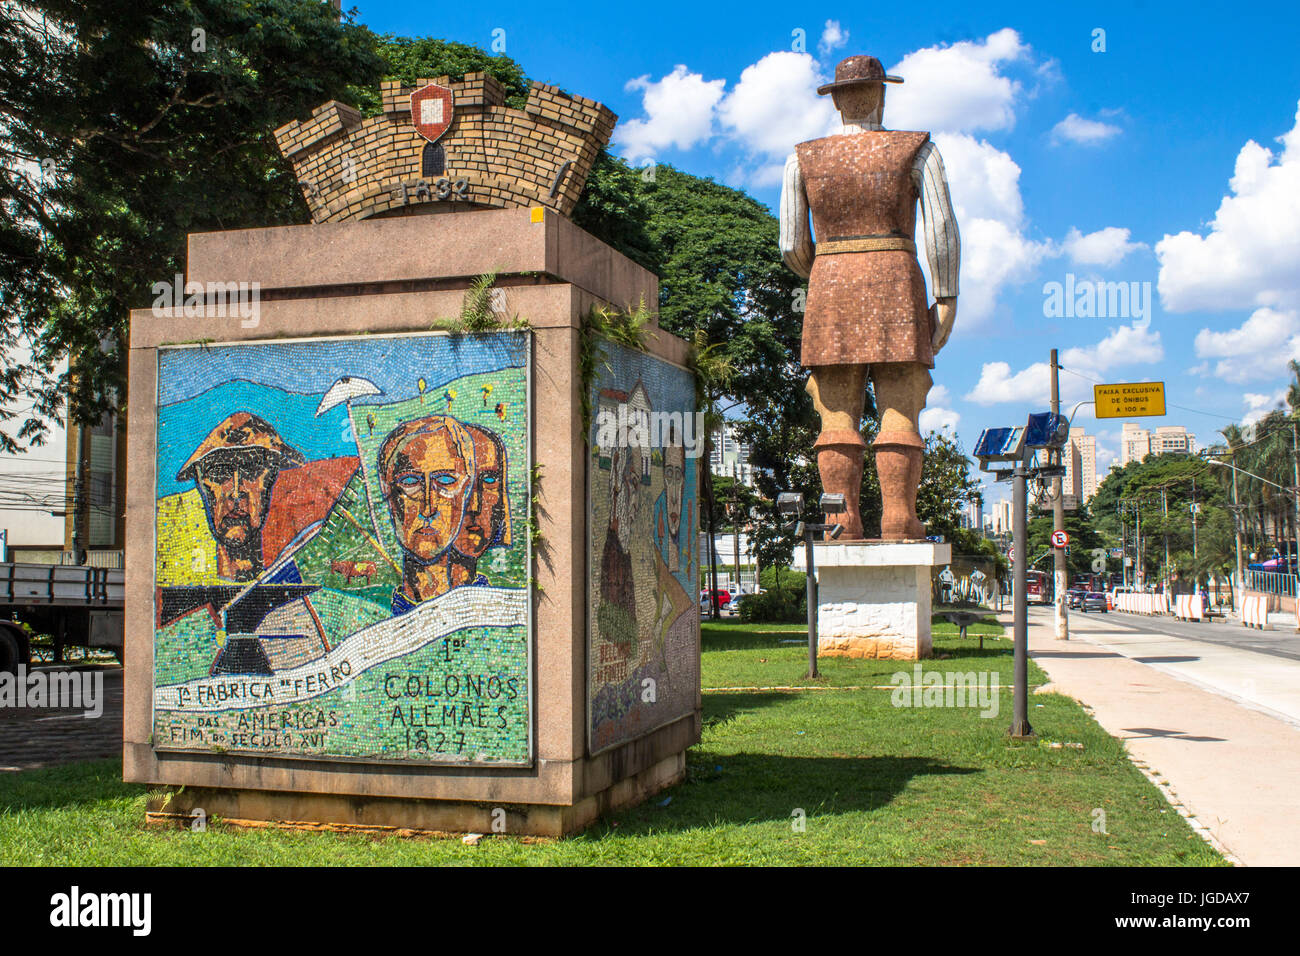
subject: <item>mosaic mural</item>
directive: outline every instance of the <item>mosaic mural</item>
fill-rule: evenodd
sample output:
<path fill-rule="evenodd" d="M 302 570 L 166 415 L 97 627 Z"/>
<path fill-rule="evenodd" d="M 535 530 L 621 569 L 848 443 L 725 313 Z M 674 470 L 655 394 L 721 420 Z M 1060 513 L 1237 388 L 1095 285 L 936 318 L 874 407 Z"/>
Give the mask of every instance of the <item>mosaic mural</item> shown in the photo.
<path fill-rule="evenodd" d="M 531 758 L 529 562 L 528 334 L 377 336 L 168 348 L 158 352 L 154 744 L 158 748 L 369 760 L 526 764 Z"/>
<path fill-rule="evenodd" d="M 594 753 L 635 738 L 694 711 L 699 685 L 699 628 L 697 590 L 697 458 L 686 453 L 696 436 L 694 379 L 690 372 L 645 354 L 611 344 L 593 382 L 589 472 L 590 506 L 588 672 L 589 748 Z"/>
<path fill-rule="evenodd" d="M 935 571 L 932 576 L 932 600 L 938 604 L 953 604 L 966 603 L 980 605 L 992 605 L 996 600 L 999 589 L 995 564 L 992 560 L 969 556 L 955 555 L 952 562 Z"/>

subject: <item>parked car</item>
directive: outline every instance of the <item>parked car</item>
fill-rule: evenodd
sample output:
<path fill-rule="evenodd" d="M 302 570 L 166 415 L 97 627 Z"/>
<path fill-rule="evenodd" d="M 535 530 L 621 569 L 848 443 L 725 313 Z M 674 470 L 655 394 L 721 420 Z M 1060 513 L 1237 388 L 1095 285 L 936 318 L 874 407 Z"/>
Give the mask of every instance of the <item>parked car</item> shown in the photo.
<path fill-rule="evenodd" d="M 1108 610 L 1108 601 L 1106 595 L 1101 592 L 1089 591 L 1082 594 L 1080 605 L 1080 610 L 1084 612 L 1099 611 L 1105 614 Z"/>
<path fill-rule="evenodd" d="M 725 611 L 732 602 L 732 595 L 728 590 L 720 588 L 712 592 L 720 609 Z M 700 601 L 702 610 L 708 610 L 711 604 L 710 593 L 709 589 L 705 589 L 700 592 Z"/>

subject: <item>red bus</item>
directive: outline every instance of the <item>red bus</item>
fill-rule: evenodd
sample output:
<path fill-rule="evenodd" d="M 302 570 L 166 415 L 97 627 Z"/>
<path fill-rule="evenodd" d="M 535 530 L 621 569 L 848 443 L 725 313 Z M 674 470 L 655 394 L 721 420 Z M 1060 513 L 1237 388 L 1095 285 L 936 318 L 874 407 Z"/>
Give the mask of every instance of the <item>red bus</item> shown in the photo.
<path fill-rule="evenodd" d="M 1028 603 L 1048 604 L 1052 603 L 1050 577 L 1047 572 L 1032 570 L 1027 570 L 1026 575 L 1026 599 Z"/>

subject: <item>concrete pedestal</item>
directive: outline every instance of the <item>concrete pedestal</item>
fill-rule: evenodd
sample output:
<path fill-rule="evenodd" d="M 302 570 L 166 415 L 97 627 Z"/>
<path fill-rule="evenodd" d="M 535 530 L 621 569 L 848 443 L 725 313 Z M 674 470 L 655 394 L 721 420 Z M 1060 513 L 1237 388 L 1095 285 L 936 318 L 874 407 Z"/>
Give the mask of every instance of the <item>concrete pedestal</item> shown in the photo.
<path fill-rule="evenodd" d="M 819 542 L 814 545 L 818 593 L 818 656 L 915 660 L 931 655 L 931 588 L 932 568 L 951 562 L 951 545 L 928 542 L 865 541 Z M 794 568 L 806 571 L 805 551 L 801 546 L 794 553 Z"/>
<path fill-rule="evenodd" d="M 651 326 L 640 351 L 610 347 L 583 397 L 583 320 L 589 309 L 659 301 L 655 277 L 547 208 L 536 207 L 191 235 L 186 281 L 196 284 L 195 303 L 134 311 L 131 316 L 127 512 L 124 779 L 153 786 L 152 819 L 183 818 L 198 808 L 230 819 L 294 824 L 564 835 L 681 779 L 701 726 L 696 588 L 695 541 L 695 459 L 667 470 L 673 454 L 649 440 L 588 439 L 584 404 L 622 419 L 672 413 L 678 430 L 695 412 L 686 343 Z M 483 548 L 409 517 L 432 492 L 398 488 L 405 471 L 474 477 L 443 504 L 467 529 L 490 520 Z M 243 521 L 258 525 L 257 551 L 220 544 L 223 468 L 251 468 L 259 480 Z M 476 276 L 495 272 L 494 312 L 526 319 L 527 329 L 448 335 Z M 435 562 L 463 547 L 476 564 L 447 588 L 423 592 L 422 534 L 438 538 Z M 210 310 L 217 283 L 258 289 L 255 311 Z"/>

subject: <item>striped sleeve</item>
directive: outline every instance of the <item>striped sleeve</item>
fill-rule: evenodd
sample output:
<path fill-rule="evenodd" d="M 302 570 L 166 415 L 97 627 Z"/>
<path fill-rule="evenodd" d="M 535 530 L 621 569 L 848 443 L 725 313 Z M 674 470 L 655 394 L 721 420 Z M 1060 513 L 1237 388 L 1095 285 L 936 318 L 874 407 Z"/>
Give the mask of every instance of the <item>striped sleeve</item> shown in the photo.
<path fill-rule="evenodd" d="M 912 166 L 912 176 L 919 195 L 924 228 L 924 245 L 933 286 L 932 294 L 937 299 L 957 296 L 960 261 L 960 239 L 955 215 L 952 208 L 944 166 L 937 148 L 931 140 L 919 150 Z"/>
<path fill-rule="evenodd" d="M 783 260 L 789 269 L 804 278 L 809 278 L 815 253 L 809 223 L 809 211 L 802 173 L 799 164 L 797 154 L 792 153 L 786 163 L 783 176 L 783 185 L 780 204 L 780 227 L 779 246 Z"/>

